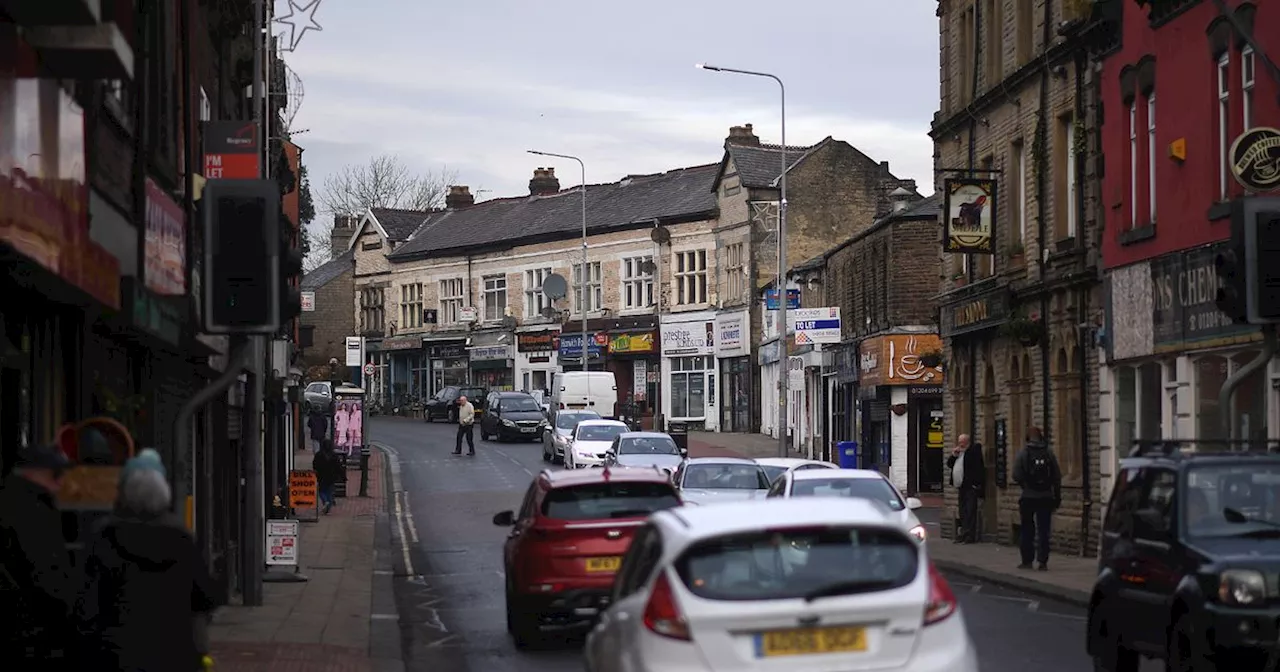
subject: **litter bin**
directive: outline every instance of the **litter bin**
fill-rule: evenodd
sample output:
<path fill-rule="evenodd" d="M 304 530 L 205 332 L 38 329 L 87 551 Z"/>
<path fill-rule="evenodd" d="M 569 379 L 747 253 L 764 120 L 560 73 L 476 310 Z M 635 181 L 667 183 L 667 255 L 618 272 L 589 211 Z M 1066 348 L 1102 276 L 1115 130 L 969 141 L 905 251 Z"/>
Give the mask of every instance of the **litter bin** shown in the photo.
<path fill-rule="evenodd" d="M 845 469 L 854 469 L 858 468 L 858 445 L 856 441 L 839 441 L 836 445 L 838 456 L 838 463 L 840 468 Z"/>
<path fill-rule="evenodd" d="M 679 448 L 687 453 L 688 447 L 688 423 L 672 421 L 668 423 L 667 432 Z"/>

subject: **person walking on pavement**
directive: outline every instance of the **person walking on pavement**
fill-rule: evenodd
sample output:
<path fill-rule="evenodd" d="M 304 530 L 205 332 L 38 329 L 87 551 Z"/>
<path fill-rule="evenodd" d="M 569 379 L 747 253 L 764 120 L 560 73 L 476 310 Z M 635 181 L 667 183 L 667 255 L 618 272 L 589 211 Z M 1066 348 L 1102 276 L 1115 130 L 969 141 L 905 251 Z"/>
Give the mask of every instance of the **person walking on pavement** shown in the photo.
<path fill-rule="evenodd" d="M 328 514 L 336 503 L 333 494 L 335 484 L 339 481 L 344 468 L 335 451 L 331 440 L 326 439 L 321 442 L 321 448 L 313 459 L 313 469 L 316 473 L 318 494 L 322 507 L 322 513 Z"/>
<path fill-rule="evenodd" d="M 313 444 L 313 452 L 317 453 L 321 450 L 323 442 L 328 438 L 327 435 L 329 421 L 326 413 L 314 411 L 309 415 L 308 426 Z"/>
<path fill-rule="evenodd" d="M 475 450 L 473 434 L 475 415 L 473 406 L 465 395 L 458 398 L 458 427 L 454 455 L 460 455 L 462 451 L 462 443 L 465 436 L 469 449 L 469 455 L 474 456 Z"/>
<path fill-rule="evenodd" d="M 68 622 L 75 589 L 71 575 L 71 560 L 63 534 L 62 518 L 55 499 L 62 486 L 64 474 L 72 466 L 66 455 L 55 446 L 31 446 L 19 450 L 14 470 L 0 485 L 0 599 L 8 626 L 0 630 L 0 659 L 8 666 L 18 663 L 15 669 L 71 669 L 69 644 L 75 632 Z"/>
<path fill-rule="evenodd" d="M 958 491 L 959 500 L 960 530 L 955 536 L 955 543 L 975 543 L 979 541 L 977 534 L 979 502 L 984 493 L 986 472 L 981 443 L 972 443 L 969 434 L 961 434 L 947 461 L 947 467 L 951 470 L 952 484 Z"/>
<path fill-rule="evenodd" d="M 197 638 L 197 629 L 214 609 L 223 602 L 206 565 L 203 554 L 181 520 L 170 511 L 171 494 L 164 465 L 156 451 L 147 448 L 128 461 L 119 476 L 116 508 L 87 543 L 89 551 L 84 570 L 84 583 L 76 609 L 82 636 L 81 669 L 106 670 L 194 672 L 203 668 L 204 648 Z"/>
<path fill-rule="evenodd" d="M 1033 426 L 1028 433 L 1027 444 L 1016 456 L 1013 467 L 1012 480 L 1022 489 L 1019 501 L 1021 569 L 1030 569 L 1035 560 L 1039 571 L 1046 571 L 1049 552 L 1052 514 L 1061 505 L 1061 485 L 1062 475 L 1058 461 L 1044 438 L 1042 429 Z"/>

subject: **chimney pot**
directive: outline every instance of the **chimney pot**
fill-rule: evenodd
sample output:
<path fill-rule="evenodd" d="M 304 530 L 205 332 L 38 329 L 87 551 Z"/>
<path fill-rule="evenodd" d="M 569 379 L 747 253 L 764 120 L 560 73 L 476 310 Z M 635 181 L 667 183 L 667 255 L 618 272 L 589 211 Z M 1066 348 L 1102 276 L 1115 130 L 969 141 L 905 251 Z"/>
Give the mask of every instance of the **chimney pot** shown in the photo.
<path fill-rule="evenodd" d="M 760 146 L 760 139 L 753 133 L 753 124 L 747 124 L 740 126 L 731 126 L 729 130 L 729 134 L 725 141 L 728 144 L 734 144 L 748 146 Z"/>
<path fill-rule="evenodd" d="M 540 167 L 535 169 L 533 177 L 529 183 L 530 194 L 535 196 L 553 194 L 560 191 L 560 184 L 554 173 L 554 168 Z"/>

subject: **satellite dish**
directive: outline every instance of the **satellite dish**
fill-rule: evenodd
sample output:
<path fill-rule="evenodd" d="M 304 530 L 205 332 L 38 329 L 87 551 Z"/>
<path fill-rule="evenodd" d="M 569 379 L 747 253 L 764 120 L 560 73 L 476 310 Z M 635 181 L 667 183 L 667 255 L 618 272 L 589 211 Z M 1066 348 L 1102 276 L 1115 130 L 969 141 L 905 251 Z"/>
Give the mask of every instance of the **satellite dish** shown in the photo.
<path fill-rule="evenodd" d="M 552 300 L 559 300 L 566 296 L 568 287 L 565 278 L 558 274 L 552 273 L 543 280 L 542 287 L 542 293 Z"/>
<path fill-rule="evenodd" d="M 640 265 L 640 271 L 645 274 L 653 274 L 656 270 L 656 264 L 651 260 L 644 260 Z"/>
<path fill-rule="evenodd" d="M 670 240 L 670 232 L 666 227 L 658 226 L 651 231 L 651 237 L 652 241 L 658 244 L 667 244 Z"/>
<path fill-rule="evenodd" d="M 558 315 L 559 311 L 553 307 L 544 307 L 541 312 L 542 317 L 550 319 L 555 317 Z"/>

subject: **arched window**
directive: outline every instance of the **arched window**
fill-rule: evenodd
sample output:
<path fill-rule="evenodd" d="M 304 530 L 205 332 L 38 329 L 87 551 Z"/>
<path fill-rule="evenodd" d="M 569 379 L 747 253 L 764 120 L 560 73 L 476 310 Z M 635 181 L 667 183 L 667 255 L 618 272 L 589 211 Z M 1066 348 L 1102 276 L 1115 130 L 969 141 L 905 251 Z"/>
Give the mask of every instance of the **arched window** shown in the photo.
<path fill-rule="evenodd" d="M 1077 363 L 1078 353 L 1077 347 L 1072 340 L 1064 340 L 1054 351 L 1052 363 L 1054 421 L 1050 441 L 1062 469 L 1064 482 L 1074 481 L 1080 478 L 1082 470 L 1081 449 L 1081 419 L 1084 405 L 1081 396 L 1080 374 Z"/>
<path fill-rule="evenodd" d="M 1223 422 L 1225 413 L 1229 413 L 1235 425 L 1236 439 L 1265 439 L 1267 435 L 1266 420 L 1266 367 L 1255 371 L 1236 388 L 1233 409 L 1222 409 L 1219 403 L 1219 395 L 1227 378 L 1258 355 L 1256 349 L 1237 353 L 1229 358 L 1217 355 L 1207 355 L 1196 360 L 1197 416 L 1197 438 L 1208 440 L 1227 438 L 1227 432 Z"/>

